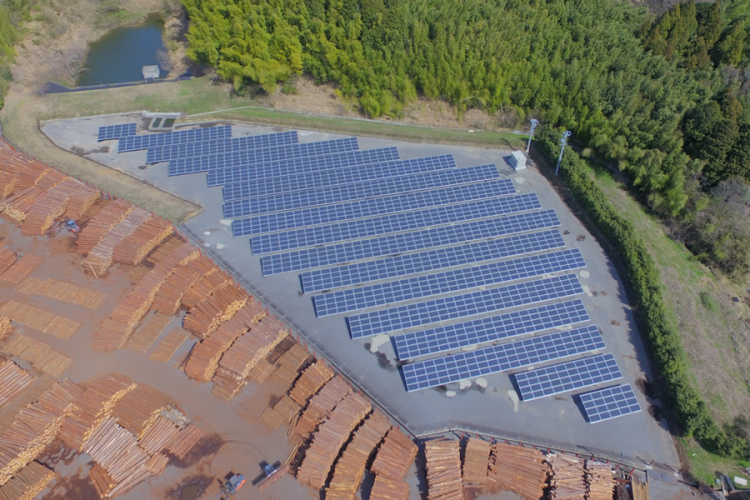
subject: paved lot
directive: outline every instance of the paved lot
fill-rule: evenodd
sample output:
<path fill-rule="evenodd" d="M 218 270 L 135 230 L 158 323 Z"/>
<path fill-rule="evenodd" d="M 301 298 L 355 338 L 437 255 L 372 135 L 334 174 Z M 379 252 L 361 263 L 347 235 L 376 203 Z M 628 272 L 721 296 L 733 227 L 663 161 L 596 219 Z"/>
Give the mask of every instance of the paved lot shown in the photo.
<path fill-rule="evenodd" d="M 354 381 L 418 435 L 428 434 L 455 427 L 487 431 L 509 438 L 572 449 L 584 454 L 599 454 L 641 467 L 652 462 L 678 468 L 678 459 L 665 423 L 654 419 L 649 408 L 651 404 L 642 391 L 643 381 L 650 378 L 643 347 L 617 273 L 599 245 L 561 201 L 542 176 L 532 168 L 516 174 L 505 161 L 509 151 L 416 144 L 365 138 L 359 139 L 360 149 L 397 146 L 403 159 L 451 153 L 460 167 L 495 162 L 503 176 L 511 177 L 520 193 L 537 192 L 544 208 L 554 208 L 562 222 L 561 231 L 567 246 L 580 248 L 588 267 L 578 275 L 586 292 L 583 298 L 589 313 L 602 332 L 608 351 L 613 353 L 625 378 L 620 382 L 633 384 L 644 412 L 593 425 L 588 424 L 569 393 L 525 403 L 517 401 L 508 374 L 487 376 L 488 386 L 484 391 L 474 384 L 449 398 L 440 388 L 406 394 L 394 361 L 395 355 L 390 344 L 381 345 L 377 354 L 370 353 L 368 340 L 351 341 L 342 315 L 316 319 L 310 298 L 300 293 L 298 274 L 292 273 L 266 278 L 261 276 L 259 258 L 251 255 L 247 238 L 233 238 L 227 221 L 221 221 L 221 189 L 206 187 L 206 175 L 200 174 L 168 178 L 165 163 L 144 167 L 146 151 L 117 155 L 115 142 L 96 143 L 96 133 L 100 125 L 128 122 L 127 116 L 46 122 L 42 130 L 60 147 L 86 152 L 87 157 L 118 169 L 204 207 L 203 212 L 184 225 L 202 244 L 245 279 L 314 344 L 315 349 L 331 359 Z M 265 127 L 237 125 L 233 128 L 234 136 L 267 133 L 275 130 Z M 299 131 L 300 143 L 341 137 L 332 134 Z"/>

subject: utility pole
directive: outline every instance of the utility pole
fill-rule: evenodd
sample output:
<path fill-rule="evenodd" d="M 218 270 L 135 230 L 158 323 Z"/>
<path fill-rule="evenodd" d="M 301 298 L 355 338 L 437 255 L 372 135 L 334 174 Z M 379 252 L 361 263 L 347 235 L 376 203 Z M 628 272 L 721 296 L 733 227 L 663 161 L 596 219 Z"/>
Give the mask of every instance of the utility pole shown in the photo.
<path fill-rule="evenodd" d="M 537 126 L 541 123 L 537 120 L 532 118 L 530 121 L 530 132 L 526 150 L 527 155 L 528 154 L 530 149 L 530 145 L 532 140 L 534 131 Z"/>
<path fill-rule="evenodd" d="M 562 138 L 560 139 L 561 149 L 560 154 L 555 172 L 556 177 L 558 175 L 559 169 L 563 155 L 563 154 L 568 138 L 572 136 L 572 133 L 569 131 L 565 131 L 563 134 Z"/>

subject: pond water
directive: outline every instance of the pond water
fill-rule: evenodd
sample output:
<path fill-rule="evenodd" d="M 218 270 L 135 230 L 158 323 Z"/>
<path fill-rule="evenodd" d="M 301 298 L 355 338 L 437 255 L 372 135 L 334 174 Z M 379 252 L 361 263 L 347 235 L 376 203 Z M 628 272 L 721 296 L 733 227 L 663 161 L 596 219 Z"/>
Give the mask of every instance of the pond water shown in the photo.
<path fill-rule="evenodd" d="M 92 44 L 77 86 L 85 86 L 138 81 L 142 81 L 142 66 L 157 64 L 157 52 L 164 48 L 162 40 L 163 23 L 159 19 L 150 17 L 142 25 L 118 28 Z M 166 76 L 162 69 L 162 77 Z"/>

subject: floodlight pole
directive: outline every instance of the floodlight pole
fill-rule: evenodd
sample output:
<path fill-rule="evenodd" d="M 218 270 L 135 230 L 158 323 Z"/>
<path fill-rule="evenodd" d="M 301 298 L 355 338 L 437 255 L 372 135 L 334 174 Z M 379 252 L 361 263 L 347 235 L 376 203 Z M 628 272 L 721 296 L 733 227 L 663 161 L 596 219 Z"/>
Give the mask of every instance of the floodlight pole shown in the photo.
<path fill-rule="evenodd" d="M 532 118 L 530 121 L 530 132 L 526 150 L 527 155 L 528 154 L 530 149 L 530 145 L 532 140 L 534 131 L 537 126 L 541 123 L 537 120 Z"/>
<path fill-rule="evenodd" d="M 555 172 L 555 176 L 557 176 L 559 171 L 559 169 L 563 155 L 563 154 L 568 138 L 572 136 L 572 133 L 569 131 L 565 131 L 560 141 L 561 147 L 560 155 L 558 160 L 557 165 Z"/>

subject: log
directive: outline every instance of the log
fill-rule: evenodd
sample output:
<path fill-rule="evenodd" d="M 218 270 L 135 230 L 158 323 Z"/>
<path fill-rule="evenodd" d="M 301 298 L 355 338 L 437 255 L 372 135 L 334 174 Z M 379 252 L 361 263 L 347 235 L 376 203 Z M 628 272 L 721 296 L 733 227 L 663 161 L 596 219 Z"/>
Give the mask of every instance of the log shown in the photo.
<path fill-rule="evenodd" d="M 31 254 L 26 254 L 15 262 L 5 271 L 0 276 L 0 280 L 8 281 L 15 284 L 19 283 L 44 261 L 42 256 Z"/>
<path fill-rule="evenodd" d="M 16 287 L 15 291 L 29 295 L 39 295 L 94 310 L 98 309 L 106 299 L 107 295 L 103 293 L 93 289 L 78 286 L 65 282 L 52 279 L 42 280 L 31 277 L 25 280 L 22 284 Z"/>
<path fill-rule="evenodd" d="M 409 484 L 403 481 L 389 478 L 387 476 L 377 475 L 376 474 L 369 498 L 371 500 L 407 500 L 409 497 Z"/>
<path fill-rule="evenodd" d="M 491 445 L 488 476 L 491 484 L 500 489 L 513 491 L 523 498 L 530 500 L 538 500 L 546 486 L 549 469 L 546 458 L 539 450 L 519 446 L 497 443 Z"/>
<path fill-rule="evenodd" d="M 464 454 L 462 473 L 463 481 L 465 486 L 474 486 L 482 488 L 486 487 L 488 483 L 488 466 L 490 454 L 490 442 L 477 438 L 470 438 L 466 443 Z"/>
<path fill-rule="evenodd" d="M 463 500 L 464 496 L 461 472 L 460 440 L 453 440 L 438 439 L 425 442 L 426 474 L 428 485 L 428 500 Z"/>
<path fill-rule="evenodd" d="M 65 340 L 69 339 L 77 330 L 80 326 L 80 323 L 65 317 L 59 316 L 43 309 L 13 300 L 10 300 L 0 307 L 0 315 L 7 316 L 12 320 L 23 324 L 32 328 Z"/>
<path fill-rule="evenodd" d="M 417 455 L 418 448 L 414 442 L 399 429 L 394 427 L 389 431 L 377 452 L 375 459 L 370 470 L 375 474 L 384 476 L 392 479 L 399 480 L 403 478 Z"/>

